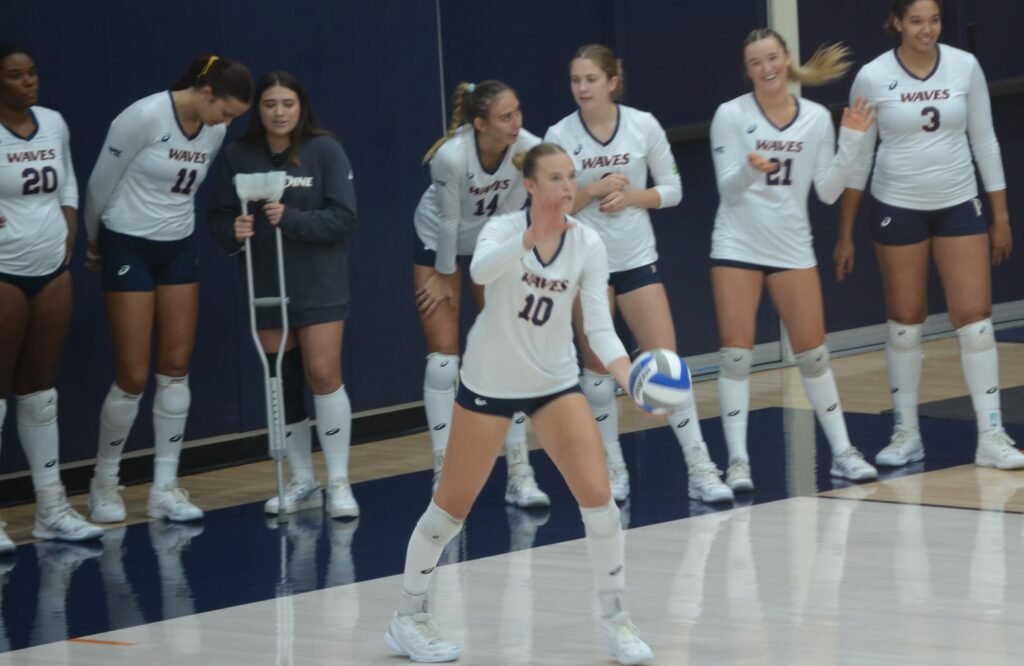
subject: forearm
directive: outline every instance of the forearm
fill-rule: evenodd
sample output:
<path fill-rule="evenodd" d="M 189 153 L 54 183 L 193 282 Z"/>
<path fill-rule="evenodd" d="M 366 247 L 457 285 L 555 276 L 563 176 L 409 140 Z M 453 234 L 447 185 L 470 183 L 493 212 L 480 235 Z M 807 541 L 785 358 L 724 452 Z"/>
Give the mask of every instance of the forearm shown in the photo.
<path fill-rule="evenodd" d="M 650 209 L 655 209 L 660 208 L 662 202 L 660 193 L 654 187 L 642 190 L 628 190 L 623 193 L 626 201 L 626 205 L 639 208 Z"/>
<path fill-rule="evenodd" d="M 1006 190 L 1005 189 L 988 192 L 989 200 L 992 211 L 993 223 L 1004 224 L 1009 224 L 1009 217 L 1007 201 Z"/>

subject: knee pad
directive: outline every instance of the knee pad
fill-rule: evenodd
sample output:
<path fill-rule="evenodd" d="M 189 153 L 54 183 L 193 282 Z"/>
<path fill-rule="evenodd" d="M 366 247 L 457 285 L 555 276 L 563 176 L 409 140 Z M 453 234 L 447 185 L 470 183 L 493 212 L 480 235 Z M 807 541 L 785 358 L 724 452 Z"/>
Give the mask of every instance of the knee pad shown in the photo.
<path fill-rule="evenodd" d="M 101 419 L 108 425 L 114 428 L 121 429 L 131 428 L 137 415 L 142 394 L 135 395 L 126 392 L 115 383 L 111 387 L 101 409 Z"/>
<path fill-rule="evenodd" d="M 459 356 L 455 355 L 439 353 L 432 353 L 427 355 L 427 361 L 424 380 L 424 389 L 437 392 L 445 392 L 453 389 L 457 382 L 459 365 Z"/>
<path fill-rule="evenodd" d="M 584 368 L 580 382 L 582 390 L 592 408 L 598 408 L 605 407 L 613 403 L 615 395 L 615 385 L 612 376 L 607 373 L 600 373 Z"/>
<path fill-rule="evenodd" d="M 740 381 L 746 380 L 749 376 L 752 364 L 752 350 L 748 349 L 732 347 L 729 347 L 720 349 L 720 375 L 731 380 Z"/>
<path fill-rule="evenodd" d="M 44 426 L 55 422 L 57 417 L 57 390 L 52 388 L 16 397 L 17 407 L 17 419 L 19 424 L 27 426 Z"/>
<path fill-rule="evenodd" d="M 801 375 L 806 378 L 815 378 L 824 375 L 829 369 L 830 354 L 827 345 L 823 344 L 815 348 L 800 353 L 795 355 L 796 360 L 799 367 Z"/>
<path fill-rule="evenodd" d="M 920 324 L 903 324 L 889 319 L 888 323 L 887 344 L 890 349 L 901 352 L 913 352 L 921 347 L 922 327 Z"/>
<path fill-rule="evenodd" d="M 190 390 L 188 384 L 188 376 L 178 377 L 172 377 L 156 374 L 157 386 L 154 399 L 153 411 L 157 415 L 170 418 L 179 418 L 187 416 L 190 405 Z"/>
<path fill-rule="evenodd" d="M 300 422 L 308 418 L 304 393 L 305 373 L 301 348 L 297 346 L 292 349 L 284 352 L 282 359 L 281 380 L 282 399 L 286 423 L 291 424 Z M 271 368 L 275 367 L 277 353 L 269 353 L 268 358 Z"/>
<path fill-rule="evenodd" d="M 587 534 L 596 537 L 609 537 L 621 530 L 620 511 L 614 500 L 610 500 L 606 505 L 592 508 L 580 507 L 580 511 L 585 528 Z"/>
<path fill-rule="evenodd" d="M 964 326 L 957 330 L 962 353 L 975 353 L 988 351 L 995 348 L 995 341 L 992 323 L 990 319 L 986 319 Z"/>
<path fill-rule="evenodd" d="M 416 530 L 427 542 L 435 544 L 445 545 L 458 534 L 462 527 L 464 522 L 453 517 L 431 500 L 426 510 L 417 523 Z"/>

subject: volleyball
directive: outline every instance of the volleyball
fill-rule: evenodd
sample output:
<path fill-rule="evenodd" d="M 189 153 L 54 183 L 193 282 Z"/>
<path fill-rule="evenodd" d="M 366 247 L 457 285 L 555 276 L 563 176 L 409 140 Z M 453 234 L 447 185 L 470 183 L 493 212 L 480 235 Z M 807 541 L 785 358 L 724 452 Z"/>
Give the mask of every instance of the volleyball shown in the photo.
<path fill-rule="evenodd" d="M 648 412 L 660 414 L 669 413 L 680 407 L 689 397 L 692 391 L 691 375 L 685 361 L 674 352 L 662 348 L 641 353 L 634 361 L 630 373 L 630 392 L 636 403 Z"/>

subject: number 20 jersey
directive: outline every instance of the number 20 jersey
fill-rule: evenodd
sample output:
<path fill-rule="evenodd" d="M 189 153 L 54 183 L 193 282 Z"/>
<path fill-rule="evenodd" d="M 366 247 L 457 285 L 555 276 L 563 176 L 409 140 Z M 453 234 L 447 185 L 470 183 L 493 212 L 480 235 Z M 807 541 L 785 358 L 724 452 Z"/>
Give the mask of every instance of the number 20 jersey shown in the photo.
<path fill-rule="evenodd" d="M 6 225 L 0 229 L 0 272 L 24 276 L 46 275 L 58 269 L 64 257 L 67 228 L 61 207 L 78 208 L 78 191 L 69 148 L 69 131 L 63 118 L 58 112 L 36 105 L 31 110 L 37 125 L 37 131 L 27 139 L 16 135 L 6 129 L 0 130 L 0 213 L 6 220 Z"/>
<path fill-rule="evenodd" d="M 194 136 L 186 136 L 179 123 L 170 91 L 164 91 L 136 101 L 113 120 L 89 181 L 85 212 L 85 224 L 90 240 L 96 240 L 100 218 L 108 229 L 124 234 L 160 241 L 179 240 L 192 234 L 195 222 L 194 197 L 222 143 L 226 132 L 226 125 L 202 126 Z"/>
<path fill-rule="evenodd" d="M 977 196 L 976 178 L 972 163 L 972 151 L 987 192 L 1006 189 L 998 142 L 994 134 L 988 90 L 980 65 L 972 54 L 940 43 L 935 68 L 927 77 L 919 78 L 909 72 L 900 61 L 895 49 L 883 53 L 860 70 L 851 89 L 851 103 L 858 96 L 867 98 L 877 109 L 878 123 L 870 132 L 848 186 L 863 190 L 867 181 L 876 133 L 880 138 L 872 181 L 872 194 L 883 203 L 915 210 L 936 210 L 951 207 Z"/>

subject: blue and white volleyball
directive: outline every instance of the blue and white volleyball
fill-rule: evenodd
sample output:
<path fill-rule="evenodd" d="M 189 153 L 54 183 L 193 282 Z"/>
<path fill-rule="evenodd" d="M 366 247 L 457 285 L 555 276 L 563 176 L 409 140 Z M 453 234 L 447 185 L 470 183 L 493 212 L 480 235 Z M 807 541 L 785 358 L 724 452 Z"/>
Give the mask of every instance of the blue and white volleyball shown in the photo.
<path fill-rule="evenodd" d="M 689 399 L 692 392 L 692 385 L 690 373 L 685 361 L 672 351 L 661 349 L 656 349 L 640 354 L 633 363 L 630 374 L 630 392 L 636 403 L 647 411 L 660 414 L 673 412 Z"/>

